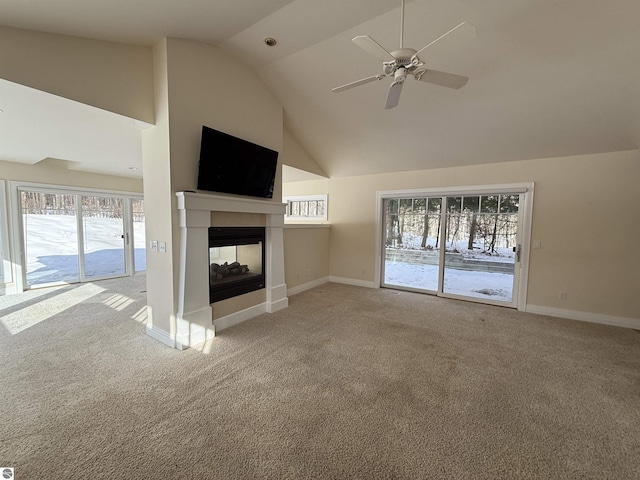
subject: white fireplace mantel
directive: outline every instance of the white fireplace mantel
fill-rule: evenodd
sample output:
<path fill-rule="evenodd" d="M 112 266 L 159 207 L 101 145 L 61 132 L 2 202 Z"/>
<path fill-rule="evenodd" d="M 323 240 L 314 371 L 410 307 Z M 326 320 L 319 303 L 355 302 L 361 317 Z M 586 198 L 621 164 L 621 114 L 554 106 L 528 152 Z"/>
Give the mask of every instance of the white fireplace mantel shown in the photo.
<path fill-rule="evenodd" d="M 178 206 L 178 210 L 199 211 L 205 211 L 209 212 L 213 211 L 243 213 L 251 213 L 273 215 L 284 215 L 286 209 L 286 205 L 282 203 L 277 203 L 266 200 L 257 200 L 240 197 L 232 197 L 209 194 L 202 194 L 191 192 L 177 192 Z"/>
<path fill-rule="evenodd" d="M 177 192 L 180 228 L 179 292 L 175 344 L 180 348 L 197 345 L 215 336 L 215 328 L 212 318 L 212 308 L 209 302 L 209 275 L 208 230 L 211 226 L 211 212 L 225 212 L 262 214 L 266 216 L 265 230 L 265 274 L 266 302 L 250 310 L 252 316 L 266 312 L 271 313 L 288 307 L 287 289 L 284 279 L 284 257 L 283 234 L 285 204 L 268 201 L 189 192 Z M 229 326 L 251 317 L 239 311 L 238 317 L 221 319 L 221 324 Z"/>

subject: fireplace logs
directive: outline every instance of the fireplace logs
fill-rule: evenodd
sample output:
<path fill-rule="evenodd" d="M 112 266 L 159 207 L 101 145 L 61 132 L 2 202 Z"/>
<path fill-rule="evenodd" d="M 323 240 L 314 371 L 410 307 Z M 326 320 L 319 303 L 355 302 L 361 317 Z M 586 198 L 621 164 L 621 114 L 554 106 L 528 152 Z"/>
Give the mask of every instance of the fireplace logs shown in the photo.
<path fill-rule="evenodd" d="M 249 272 L 249 269 L 247 265 L 242 265 L 237 261 L 230 264 L 226 262 L 224 264 L 220 265 L 216 263 L 212 263 L 210 266 L 210 273 L 212 280 L 221 280 L 227 277 L 235 275 L 239 275 L 244 274 Z"/>
<path fill-rule="evenodd" d="M 209 227 L 209 268 L 210 304 L 265 288 L 265 227 Z"/>

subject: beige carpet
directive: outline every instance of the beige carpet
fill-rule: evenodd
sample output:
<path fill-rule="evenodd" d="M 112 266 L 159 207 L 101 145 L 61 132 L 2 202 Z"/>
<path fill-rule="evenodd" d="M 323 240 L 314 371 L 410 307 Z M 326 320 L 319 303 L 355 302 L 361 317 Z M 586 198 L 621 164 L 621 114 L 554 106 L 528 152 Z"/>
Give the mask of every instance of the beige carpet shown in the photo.
<path fill-rule="evenodd" d="M 0 466 L 16 467 L 16 479 L 152 479 L 315 478 L 324 479 L 443 478 L 460 479 L 583 478 L 640 479 L 640 334 L 632 330 L 524 314 L 515 311 L 415 294 L 328 284 L 290 298 L 290 308 L 276 314 L 264 315 L 227 330 L 202 348 L 181 352 L 167 348 L 144 334 L 144 276 L 131 279 L 95 283 L 92 288 L 72 287 L 25 295 L 21 301 L 0 296 Z M 71 300 L 77 291 L 80 305 Z"/>

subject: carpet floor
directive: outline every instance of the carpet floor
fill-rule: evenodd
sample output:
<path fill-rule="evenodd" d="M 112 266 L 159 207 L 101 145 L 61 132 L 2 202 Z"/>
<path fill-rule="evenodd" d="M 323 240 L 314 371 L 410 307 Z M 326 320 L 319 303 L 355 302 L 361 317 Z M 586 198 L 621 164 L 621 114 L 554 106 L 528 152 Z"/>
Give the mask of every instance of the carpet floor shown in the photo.
<path fill-rule="evenodd" d="M 0 466 L 15 467 L 16 479 L 232 479 L 247 478 L 390 479 L 394 478 L 465 479 L 640 479 L 640 334 L 633 330 L 527 314 L 508 309 L 382 289 L 367 289 L 330 283 L 291 297 L 289 308 L 274 314 L 266 314 L 223 331 L 210 342 L 184 352 L 171 349 L 145 335 L 145 277 L 138 277 L 29 292 L 23 295 L 0 297 Z"/>

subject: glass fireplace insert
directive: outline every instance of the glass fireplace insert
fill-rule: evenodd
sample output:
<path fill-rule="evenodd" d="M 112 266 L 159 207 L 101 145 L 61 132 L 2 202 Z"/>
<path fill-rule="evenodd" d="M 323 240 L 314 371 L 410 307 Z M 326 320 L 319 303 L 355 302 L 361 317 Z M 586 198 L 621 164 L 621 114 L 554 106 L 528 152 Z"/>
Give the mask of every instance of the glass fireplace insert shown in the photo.
<path fill-rule="evenodd" d="M 265 227 L 209 227 L 210 304 L 219 301 L 261 289 L 265 287 Z"/>

